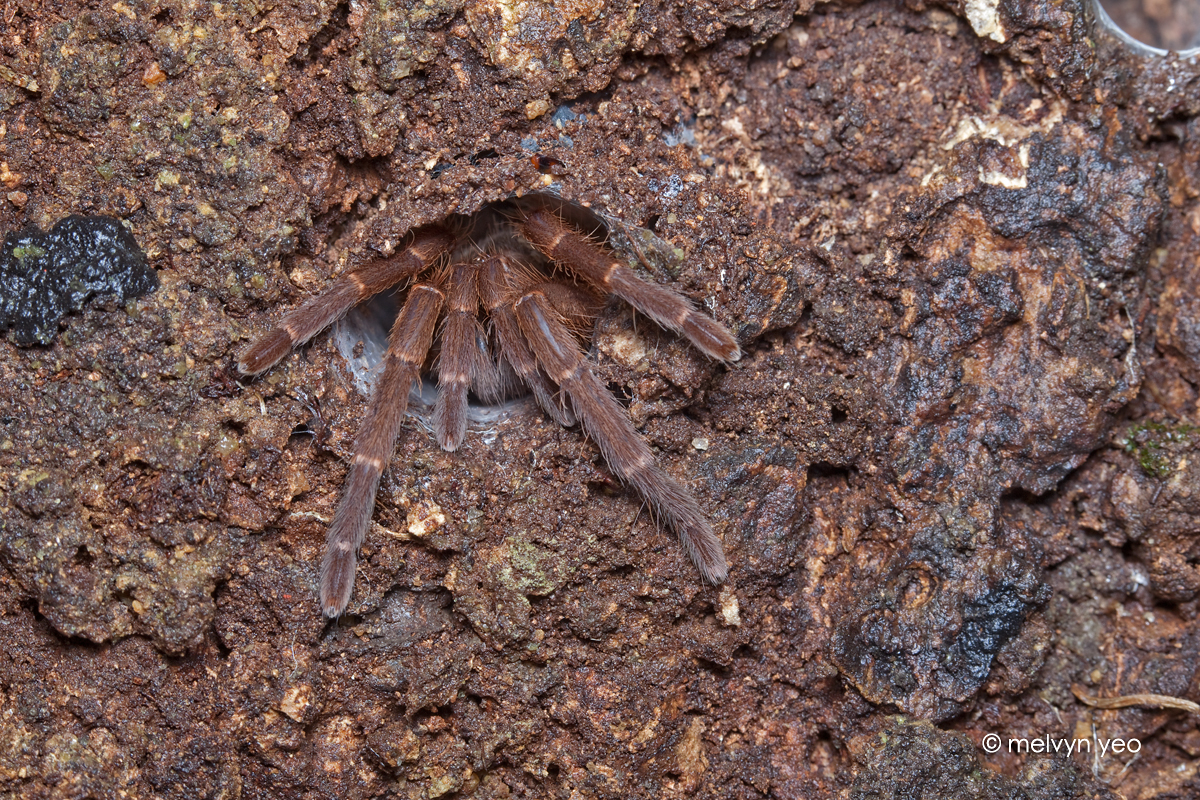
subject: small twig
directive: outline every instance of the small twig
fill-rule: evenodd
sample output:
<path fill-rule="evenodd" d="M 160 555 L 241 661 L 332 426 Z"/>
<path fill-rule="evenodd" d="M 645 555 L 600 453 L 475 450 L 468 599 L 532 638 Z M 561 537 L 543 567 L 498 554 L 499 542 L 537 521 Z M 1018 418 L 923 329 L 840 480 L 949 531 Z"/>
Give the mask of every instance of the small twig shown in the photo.
<path fill-rule="evenodd" d="M 285 680 L 285 683 L 290 683 L 292 679 L 300 670 L 301 666 L 295 654 L 296 633 L 294 630 L 290 653 L 294 668 Z"/>
<path fill-rule="evenodd" d="M 646 508 L 646 503 L 647 502 L 643 501 L 636 514 L 630 526 L 629 530 L 629 534 L 633 534 L 636 525 L 640 518 L 642 511 Z"/>
<path fill-rule="evenodd" d="M 1113 784 L 1119 785 L 1125 777 L 1134 763 L 1140 759 L 1142 753 L 1138 752 L 1132 759 L 1125 763 L 1121 771 L 1113 781 Z"/>
<path fill-rule="evenodd" d="M 1200 705 L 1192 701 L 1172 696 L 1156 694 L 1137 694 L 1106 698 L 1089 695 L 1082 686 L 1075 684 L 1070 687 L 1074 695 L 1084 704 L 1093 707 L 1103 709 L 1117 709 L 1129 707 L 1137 707 L 1155 709 L 1168 709 L 1185 711 L 1194 714 L 1200 715 Z"/>

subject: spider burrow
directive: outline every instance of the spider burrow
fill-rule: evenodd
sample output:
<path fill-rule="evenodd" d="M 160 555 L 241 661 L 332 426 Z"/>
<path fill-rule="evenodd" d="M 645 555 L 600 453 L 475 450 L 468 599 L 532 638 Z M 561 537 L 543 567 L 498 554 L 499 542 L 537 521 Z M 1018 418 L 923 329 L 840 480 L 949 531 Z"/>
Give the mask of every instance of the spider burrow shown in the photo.
<path fill-rule="evenodd" d="M 615 295 L 662 327 L 682 335 L 707 356 L 727 363 L 741 355 L 732 333 L 673 291 L 642 279 L 586 230 L 590 213 L 549 195 L 535 195 L 490 205 L 473 216 L 411 231 L 405 246 L 389 258 L 371 262 L 337 278 L 327 291 L 292 311 L 242 353 L 236 366 L 246 376 L 258 375 L 368 298 L 409 280 L 405 299 L 390 332 L 382 373 L 354 444 L 354 454 L 346 485 L 328 533 L 320 580 L 320 602 L 324 615 L 337 618 L 347 606 L 353 587 L 358 549 L 369 526 L 382 471 L 391 459 L 414 381 L 419 380 L 436 340 L 441 344 L 434 366 L 440 384 L 432 421 L 438 443 L 445 451 L 456 451 L 466 436 L 468 390 L 488 401 L 506 398 L 525 386 L 548 415 L 564 427 L 580 422 L 616 475 L 635 488 L 676 533 L 705 580 L 720 584 L 728 574 L 723 548 L 693 496 L 656 463 L 652 453 L 605 385 L 594 376 L 579 346 L 589 335 L 606 295 Z"/>

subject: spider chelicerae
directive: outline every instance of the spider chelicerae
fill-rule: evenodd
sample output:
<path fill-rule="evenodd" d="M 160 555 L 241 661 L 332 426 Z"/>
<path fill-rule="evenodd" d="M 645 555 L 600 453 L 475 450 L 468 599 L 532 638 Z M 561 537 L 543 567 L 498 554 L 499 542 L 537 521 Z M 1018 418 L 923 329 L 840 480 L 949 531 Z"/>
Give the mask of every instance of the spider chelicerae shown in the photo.
<path fill-rule="evenodd" d="M 391 457 L 414 382 L 420 379 L 436 340 L 441 345 L 432 367 L 440 386 L 432 417 L 435 436 L 443 450 L 456 451 L 466 436 L 468 390 L 485 400 L 502 399 L 524 386 L 548 415 L 566 427 L 578 422 L 596 443 L 609 467 L 636 490 L 675 531 L 704 578 L 718 584 L 728 575 L 723 548 L 693 496 L 656 463 L 652 453 L 609 390 L 592 374 L 579 343 L 588 338 L 606 295 L 615 295 L 665 329 L 680 333 L 707 356 L 727 362 L 740 358 L 739 346 L 729 331 L 676 292 L 640 278 L 601 242 L 590 212 L 553 196 L 535 195 L 490 205 L 474 215 L 410 231 L 405 245 L 391 257 L 368 263 L 336 279 L 327 291 L 288 314 L 241 355 L 236 366 L 244 375 L 259 375 L 363 301 L 408 281 L 404 301 L 389 334 L 383 369 L 355 442 L 353 462 L 328 534 L 320 579 L 320 604 L 325 615 L 336 618 L 346 608 L 352 592 L 358 549 L 368 529 L 382 472 Z"/>

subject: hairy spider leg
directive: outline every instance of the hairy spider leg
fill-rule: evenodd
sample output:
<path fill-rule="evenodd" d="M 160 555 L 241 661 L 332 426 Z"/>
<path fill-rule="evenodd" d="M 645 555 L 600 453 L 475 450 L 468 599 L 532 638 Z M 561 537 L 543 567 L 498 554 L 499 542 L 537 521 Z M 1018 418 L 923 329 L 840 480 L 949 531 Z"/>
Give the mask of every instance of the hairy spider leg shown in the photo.
<path fill-rule="evenodd" d="M 575 416 L 552 383 L 539 367 L 522 334 L 511 305 L 516 286 L 528 286 L 532 281 L 525 271 L 519 270 L 511 259 L 503 255 L 490 255 L 482 266 L 481 298 L 491 320 L 505 359 L 533 394 L 540 407 L 561 426 L 568 427 L 576 422 Z"/>
<path fill-rule="evenodd" d="M 615 473 L 638 491 L 678 534 L 686 551 L 705 579 L 712 583 L 721 583 L 727 576 L 728 570 L 723 548 L 694 498 L 656 463 L 649 447 L 637 433 L 621 407 L 590 370 L 574 339 L 545 295 L 535 288 L 515 302 L 514 311 L 521 331 L 546 374 L 569 395 L 585 430 L 598 445 L 606 462 Z"/>
<path fill-rule="evenodd" d="M 534 291 L 540 292 L 546 299 L 570 332 L 575 337 L 575 341 L 590 340 L 595 321 L 603 309 L 603 304 L 586 285 L 574 284 L 551 280 L 543 280 L 537 283 L 526 286 L 513 300 L 519 296 Z"/>
<path fill-rule="evenodd" d="M 525 238 L 545 256 L 585 281 L 623 299 L 663 328 L 682 334 L 700 350 L 710 357 L 724 361 L 737 361 L 741 351 L 731 333 L 720 323 L 693 308 L 687 299 L 673 291 L 640 278 L 621 262 L 609 251 L 593 242 L 549 210 L 538 209 L 516 219 L 516 224 Z"/>
<path fill-rule="evenodd" d="M 284 316 L 277 327 L 261 336 L 240 356 L 237 367 L 242 374 L 251 376 L 260 374 L 282 359 L 291 349 L 302 344 L 343 316 L 355 305 L 411 276 L 416 275 L 441 258 L 454 246 L 456 239 L 447 231 L 439 227 L 433 227 L 417 232 L 408 247 L 391 258 L 371 262 L 338 278 L 326 292 Z"/>
<path fill-rule="evenodd" d="M 348 604 L 353 586 L 358 549 L 368 528 L 382 471 L 392 456 L 412 387 L 429 352 L 444 296 L 439 286 L 431 282 L 412 286 L 391 331 L 382 374 L 354 445 L 355 454 L 342 497 L 328 533 L 320 580 L 320 601 L 323 613 L 331 619 L 341 614 Z"/>
<path fill-rule="evenodd" d="M 463 443 L 467 428 L 467 392 L 472 385 L 484 397 L 495 393 L 499 377 L 486 349 L 486 336 L 478 319 L 480 300 L 478 289 L 479 257 L 471 261 L 455 264 L 451 269 L 447 291 L 447 312 L 440 336 L 441 348 L 437 366 L 439 389 L 433 420 L 436 437 L 443 450 L 453 452 Z"/>

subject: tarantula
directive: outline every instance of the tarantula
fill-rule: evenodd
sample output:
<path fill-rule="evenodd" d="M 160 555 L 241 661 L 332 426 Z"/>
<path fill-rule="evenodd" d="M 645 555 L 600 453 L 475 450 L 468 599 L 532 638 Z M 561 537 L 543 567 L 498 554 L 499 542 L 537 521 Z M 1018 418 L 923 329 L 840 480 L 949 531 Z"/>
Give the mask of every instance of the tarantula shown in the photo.
<path fill-rule="evenodd" d="M 419 379 L 436 338 L 441 342 L 434 369 L 440 386 L 432 421 L 438 442 L 445 451 L 455 451 L 466 437 L 468 390 L 485 399 L 502 398 L 523 384 L 549 416 L 566 427 L 578 422 L 597 444 L 610 468 L 641 494 L 678 534 L 687 552 L 706 580 L 719 584 L 728 574 L 723 548 L 692 495 L 656 464 L 651 451 L 607 388 L 591 373 L 580 346 L 608 294 L 615 295 L 662 327 L 683 334 L 704 354 L 727 363 L 740 357 L 739 347 L 728 329 L 697 310 L 680 294 L 639 278 L 592 234 L 586 233 L 587 211 L 547 196 L 536 195 L 492 205 L 471 217 L 410 231 L 406 245 L 391 257 L 366 264 L 338 278 L 326 292 L 285 315 L 276 327 L 260 337 L 239 357 L 237 368 L 248 377 L 260 374 L 364 300 L 411 279 L 405 299 L 390 332 L 383 370 L 354 445 L 353 462 L 328 534 L 320 579 L 320 602 L 324 615 L 336 618 L 349 604 L 359 547 L 368 528 L 382 471 L 392 454 L 414 381 Z M 480 322 L 480 305 L 491 331 Z"/>

